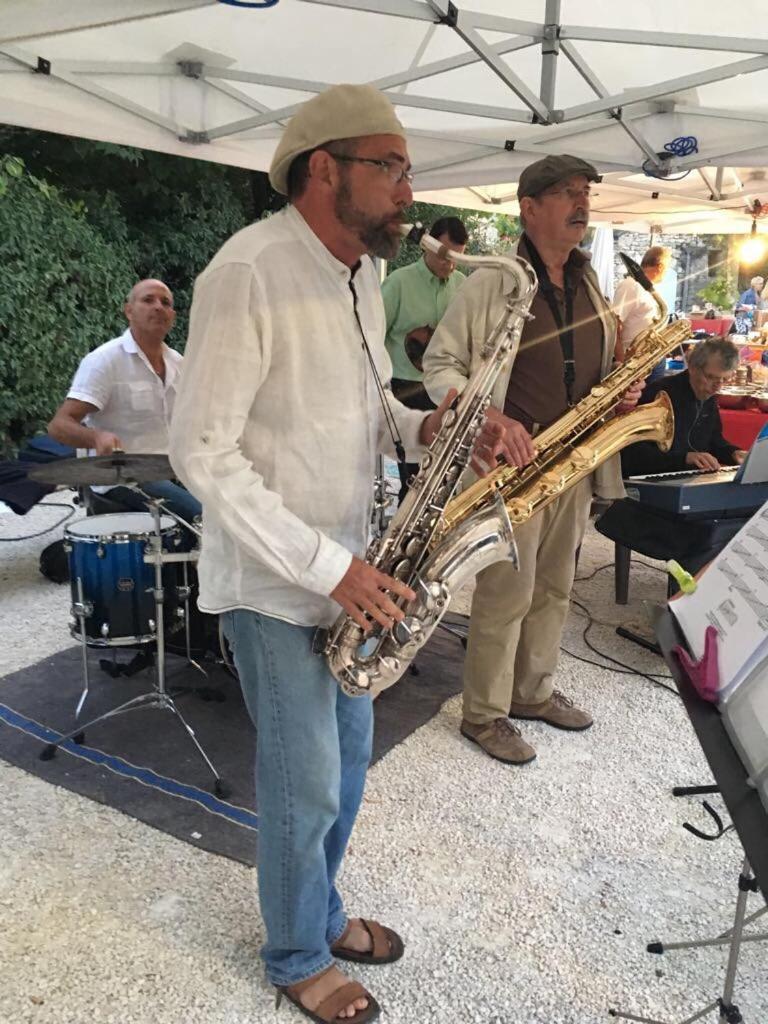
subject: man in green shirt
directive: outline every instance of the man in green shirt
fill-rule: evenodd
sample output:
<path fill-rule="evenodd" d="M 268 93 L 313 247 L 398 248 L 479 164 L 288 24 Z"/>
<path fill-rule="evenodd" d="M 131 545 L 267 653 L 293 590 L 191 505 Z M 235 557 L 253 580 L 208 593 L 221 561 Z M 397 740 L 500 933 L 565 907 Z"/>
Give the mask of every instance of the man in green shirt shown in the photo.
<path fill-rule="evenodd" d="M 453 261 L 427 252 L 419 260 L 388 275 L 382 285 L 387 330 L 385 344 L 393 365 L 392 392 L 401 402 L 411 408 L 429 410 L 434 408 L 423 386 L 421 358 L 435 328 L 465 277 L 456 269 Z M 437 220 L 428 232 L 447 248 L 460 253 L 464 252 L 468 238 L 466 228 L 458 217 L 445 217 Z M 417 471 L 417 464 L 403 463 L 398 466 L 401 482 L 400 503 L 407 492 L 407 480 Z"/>

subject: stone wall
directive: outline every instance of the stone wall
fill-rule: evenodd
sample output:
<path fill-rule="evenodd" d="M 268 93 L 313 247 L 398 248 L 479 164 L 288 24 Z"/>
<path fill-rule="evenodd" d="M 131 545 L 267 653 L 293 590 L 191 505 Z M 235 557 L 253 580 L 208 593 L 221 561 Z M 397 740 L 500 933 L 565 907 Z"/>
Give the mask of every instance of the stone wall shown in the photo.
<path fill-rule="evenodd" d="M 696 295 L 705 284 L 723 275 L 731 282 L 734 299 L 737 293 L 738 266 L 735 254 L 735 246 L 741 240 L 741 236 L 702 235 L 654 233 L 652 243 L 649 235 L 616 230 L 614 234 L 615 255 L 615 279 L 619 282 L 626 274 L 618 253 L 625 252 L 639 263 L 651 244 L 667 246 L 673 253 L 673 265 L 678 273 L 677 307 L 689 312 L 693 303 L 704 304 Z"/>

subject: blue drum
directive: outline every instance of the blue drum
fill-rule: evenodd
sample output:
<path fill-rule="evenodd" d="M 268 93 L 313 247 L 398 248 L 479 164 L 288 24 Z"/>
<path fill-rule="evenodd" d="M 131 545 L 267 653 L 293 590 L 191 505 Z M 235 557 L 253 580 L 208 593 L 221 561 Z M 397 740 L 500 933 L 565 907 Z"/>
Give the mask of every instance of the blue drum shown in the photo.
<path fill-rule="evenodd" d="M 154 521 L 151 513 L 128 512 L 88 517 L 65 528 L 65 546 L 68 553 L 73 609 L 70 626 L 73 637 L 81 640 L 81 620 L 74 612 L 82 601 L 86 645 L 99 647 L 128 646 L 150 642 L 155 639 L 156 606 L 154 596 L 155 566 L 144 561 L 145 554 L 151 551 L 150 542 L 154 533 Z M 179 628 L 176 563 L 169 563 L 162 566 L 165 628 Z M 162 550 L 170 553 L 178 550 L 179 530 L 170 516 L 160 516 Z"/>

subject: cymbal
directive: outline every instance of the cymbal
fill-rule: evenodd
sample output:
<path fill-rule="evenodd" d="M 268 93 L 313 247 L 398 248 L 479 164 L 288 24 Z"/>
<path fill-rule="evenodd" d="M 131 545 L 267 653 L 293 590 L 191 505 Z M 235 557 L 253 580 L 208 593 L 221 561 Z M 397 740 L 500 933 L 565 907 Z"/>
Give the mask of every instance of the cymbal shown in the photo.
<path fill-rule="evenodd" d="M 29 478 L 43 483 L 75 487 L 89 485 L 115 486 L 169 479 L 174 475 L 167 455 L 116 452 L 108 455 L 57 460 L 38 466 L 28 472 Z"/>

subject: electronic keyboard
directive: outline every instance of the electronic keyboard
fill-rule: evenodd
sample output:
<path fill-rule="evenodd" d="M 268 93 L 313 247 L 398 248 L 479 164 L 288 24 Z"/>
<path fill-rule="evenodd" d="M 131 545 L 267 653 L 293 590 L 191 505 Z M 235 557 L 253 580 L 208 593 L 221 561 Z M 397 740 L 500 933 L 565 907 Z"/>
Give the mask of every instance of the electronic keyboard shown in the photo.
<path fill-rule="evenodd" d="M 745 484 L 733 481 L 739 466 L 721 468 L 717 471 L 689 470 L 666 473 L 633 476 L 625 480 L 628 496 L 648 506 L 684 516 L 745 516 L 756 510 L 768 500 L 768 483 Z"/>

